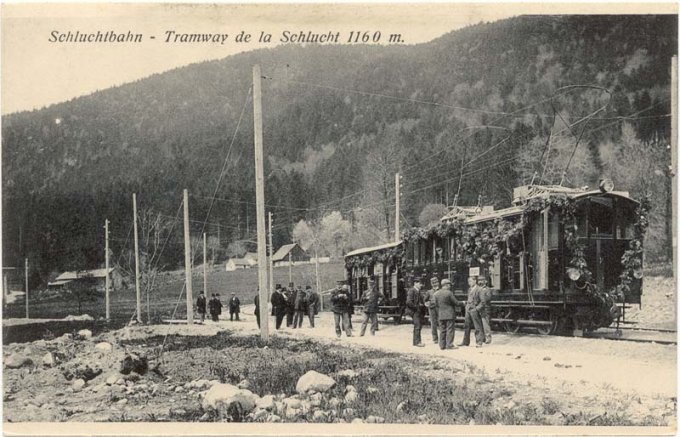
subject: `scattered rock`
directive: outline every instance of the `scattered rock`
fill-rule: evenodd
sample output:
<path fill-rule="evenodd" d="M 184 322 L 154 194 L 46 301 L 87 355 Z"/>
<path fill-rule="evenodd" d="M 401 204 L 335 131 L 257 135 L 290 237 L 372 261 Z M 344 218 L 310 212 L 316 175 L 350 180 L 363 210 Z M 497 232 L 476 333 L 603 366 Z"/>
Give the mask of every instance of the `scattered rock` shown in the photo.
<path fill-rule="evenodd" d="M 211 387 L 205 395 L 202 402 L 202 406 L 204 410 L 214 410 L 219 411 L 223 409 L 227 409 L 233 405 L 245 413 L 247 413 L 253 410 L 259 397 L 248 390 L 242 389 L 229 384 L 218 384 Z"/>
<path fill-rule="evenodd" d="M 404 401 L 397 405 L 396 411 L 399 412 L 403 411 L 406 406 L 406 402 Z"/>
<path fill-rule="evenodd" d="M 80 390 L 86 385 L 86 381 L 83 379 L 77 379 L 73 382 L 72 386 L 75 391 L 79 391 Z"/>
<path fill-rule="evenodd" d="M 257 400 L 256 405 L 257 408 L 270 411 L 274 409 L 275 407 L 274 396 L 272 395 L 267 395 Z"/>
<path fill-rule="evenodd" d="M 111 352 L 113 347 L 110 343 L 106 342 L 100 342 L 95 345 L 95 349 L 102 352 Z"/>
<path fill-rule="evenodd" d="M 352 417 L 353 416 L 355 412 L 353 408 L 347 408 L 343 410 L 343 415 L 348 417 Z"/>
<path fill-rule="evenodd" d="M 543 358 L 543 361 L 551 361 L 551 357 L 547 356 Z"/>
<path fill-rule="evenodd" d="M 384 423 L 385 421 L 385 419 L 383 417 L 379 416 L 375 416 L 371 415 L 366 418 L 366 423 Z"/>
<path fill-rule="evenodd" d="M 298 409 L 302 408 L 302 403 L 299 399 L 290 397 L 292 398 L 287 398 L 283 400 L 283 402 L 287 409 Z"/>
<path fill-rule="evenodd" d="M 310 397 L 310 405 L 314 407 L 317 407 L 321 405 L 323 397 L 320 393 L 316 393 L 311 396 Z"/>
<path fill-rule="evenodd" d="M 358 399 L 358 393 L 356 392 L 357 391 L 351 390 L 347 392 L 344 399 L 346 403 L 351 404 L 351 403 L 355 403 Z"/>
<path fill-rule="evenodd" d="M 559 363 L 555 363 L 554 366 L 554 367 L 559 368 L 565 367 L 563 365 Z"/>
<path fill-rule="evenodd" d="M 21 368 L 21 367 L 33 364 L 33 362 L 30 358 L 16 354 L 12 354 L 5 359 L 5 366 L 8 368 Z"/>
<path fill-rule="evenodd" d="M 82 379 L 86 381 L 92 380 L 103 372 L 103 370 L 100 363 L 95 362 L 91 363 L 85 363 L 75 360 L 70 362 L 68 366 L 64 368 L 62 373 L 67 380 Z"/>
<path fill-rule="evenodd" d="M 246 379 L 243 380 L 237 384 L 237 387 L 241 389 L 245 389 L 250 390 L 251 388 L 251 383 Z"/>
<path fill-rule="evenodd" d="M 472 419 L 469 421 L 469 425 L 471 426 L 474 426 L 475 425 L 475 421 L 476 420 Z"/>
<path fill-rule="evenodd" d="M 554 426 L 561 426 L 565 424 L 565 419 L 562 413 L 561 412 L 557 412 L 553 414 L 546 416 L 545 419 L 549 425 Z"/>
<path fill-rule="evenodd" d="M 356 388 L 352 385 L 347 385 L 345 389 L 345 393 L 347 393 L 352 391 L 356 392 Z"/>
<path fill-rule="evenodd" d="M 379 390 L 375 387 L 374 387 L 371 386 L 366 389 L 366 392 L 370 394 L 374 394 L 379 392 Z"/>
<path fill-rule="evenodd" d="M 422 415 L 417 416 L 417 418 L 421 423 L 423 422 L 427 422 L 428 420 L 428 418 L 426 414 L 422 414 Z"/>
<path fill-rule="evenodd" d="M 69 315 L 62 320 L 69 321 L 94 321 L 93 317 L 87 314 L 83 314 L 83 315 L 76 316 L 72 315 Z"/>
<path fill-rule="evenodd" d="M 78 331 L 77 336 L 78 334 L 79 339 L 86 340 L 90 340 L 92 337 L 92 333 L 90 330 L 86 329 L 81 329 L 83 330 Z"/>
<path fill-rule="evenodd" d="M 281 417 L 277 415 L 273 414 L 274 415 L 269 416 L 267 420 L 269 422 L 281 422 Z"/>
<path fill-rule="evenodd" d="M 504 407 L 505 409 L 510 410 L 511 410 L 515 408 L 517 404 L 512 400 L 511 400 L 505 404 Z"/>
<path fill-rule="evenodd" d="M 258 421 L 263 419 L 269 415 L 268 411 L 264 409 L 258 409 L 252 414 L 253 420 Z"/>
<path fill-rule="evenodd" d="M 313 390 L 319 392 L 325 392 L 332 388 L 337 383 L 332 378 L 315 371 L 309 371 L 299 378 L 296 385 L 296 391 L 299 393 L 304 393 Z"/>
<path fill-rule="evenodd" d="M 303 412 L 301 410 L 301 409 L 292 408 L 288 408 L 285 412 L 285 417 L 288 419 L 293 419 Z"/>
<path fill-rule="evenodd" d="M 183 392 L 184 390 L 182 386 L 177 386 L 176 388 L 175 386 L 174 392 L 179 393 Z"/>
<path fill-rule="evenodd" d="M 351 369 L 347 369 L 337 373 L 337 375 L 341 377 L 345 377 L 349 379 L 352 379 L 358 376 L 357 372 Z"/>
<path fill-rule="evenodd" d="M 353 423 L 365 423 L 363 419 L 359 418 L 355 418 L 350 422 Z"/>
<path fill-rule="evenodd" d="M 315 421 L 327 421 L 328 417 L 328 415 L 325 411 L 321 410 L 317 410 L 315 411 L 314 412 L 312 418 Z"/>
<path fill-rule="evenodd" d="M 125 385 L 126 382 L 125 381 L 123 378 L 119 378 L 116 380 L 116 384 L 119 385 Z"/>
<path fill-rule="evenodd" d="M 42 358 L 42 364 L 45 366 L 50 367 L 54 366 L 55 362 L 53 354 L 51 352 L 47 352 Z"/>
<path fill-rule="evenodd" d="M 141 375 L 145 374 L 148 369 L 148 360 L 145 356 L 141 356 L 133 353 L 125 356 L 121 363 L 120 373 L 125 375 L 129 374 L 133 371 Z"/>
<path fill-rule="evenodd" d="M 141 378 L 141 377 L 138 373 L 133 371 L 129 374 L 124 376 L 123 380 L 124 379 L 127 382 L 138 382 Z"/>
<path fill-rule="evenodd" d="M 341 403 L 341 401 L 337 398 L 334 397 L 329 400 L 328 405 L 333 408 L 337 408 Z"/>
<path fill-rule="evenodd" d="M 204 413 L 199 419 L 199 421 L 204 422 L 209 420 L 210 418 L 210 414 L 208 413 Z"/>
<path fill-rule="evenodd" d="M 118 399 L 117 404 L 122 405 L 124 405 L 128 403 L 128 399 L 124 398 L 119 400 Z"/>

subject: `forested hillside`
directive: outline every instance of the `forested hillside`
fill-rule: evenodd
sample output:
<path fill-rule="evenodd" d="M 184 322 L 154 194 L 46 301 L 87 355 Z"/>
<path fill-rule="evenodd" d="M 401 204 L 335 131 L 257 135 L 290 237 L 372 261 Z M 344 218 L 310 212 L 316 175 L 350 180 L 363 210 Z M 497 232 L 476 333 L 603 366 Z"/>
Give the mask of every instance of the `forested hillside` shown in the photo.
<path fill-rule="evenodd" d="M 669 209 L 670 61 L 677 48 L 677 16 L 525 16 L 461 29 L 426 44 L 411 46 L 286 46 L 241 54 L 217 61 L 191 65 L 42 109 L 2 117 L 3 265 L 19 265 L 25 256 L 32 260 L 34 282 L 46 279 L 51 272 L 69 268 L 96 267 L 103 262 L 103 224 L 106 217 L 111 221 L 111 244 L 115 260 L 124 264 L 129 255 L 133 192 L 137 193 L 142 222 L 144 260 L 161 268 L 172 268 L 182 263 L 181 224 L 173 225 L 184 188 L 189 188 L 191 214 L 197 239 L 207 214 L 225 158 L 229 159 L 206 227 L 212 249 L 221 254 L 237 240 L 254 240 L 255 221 L 251 82 L 253 63 L 262 65 L 263 91 L 266 203 L 275 216 L 274 246 L 289 242 L 294 225 L 301 219 L 314 224 L 335 210 L 352 228 L 336 250 L 378 243 L 393 231 L 394 172 L 403 174 L 402 226 L 415 225 L 426 204 L 451 202 L 458 191 L 460 204 L 476 204 L 480 195 L 483 203 L 508 206 L 513 186 L 531 182 L 593 187 L 602 175 L 613 177 L 617 188 L 652 197 L 654 208 L 648 244 L 648 257 L 662 257 L 669 251 Z"/>

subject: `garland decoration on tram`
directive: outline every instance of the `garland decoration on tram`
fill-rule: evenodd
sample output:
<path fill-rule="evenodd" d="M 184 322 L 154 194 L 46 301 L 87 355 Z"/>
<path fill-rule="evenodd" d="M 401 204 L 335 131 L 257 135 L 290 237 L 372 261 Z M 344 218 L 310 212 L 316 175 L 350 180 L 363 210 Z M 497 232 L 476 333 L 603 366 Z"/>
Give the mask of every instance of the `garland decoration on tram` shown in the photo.
<path fill-rule="evenodd" d="M 621 260 L 623 271 L 619 278 L 620 282 L 616 290 L 622 300 L 625 292 L 630 291 L 630 286 L 634 281 L 642 278 L 643 274 L 642 266 L 643 258 L 643 244 L 644 236 L 649 225 L 649 213 L 651 206 L 651 201 L 646 195 L 641 201 L 635 213 L 636 220 L 633 226 L 633 238 L 630 240 L 628 248 L 624 253 Z"/>

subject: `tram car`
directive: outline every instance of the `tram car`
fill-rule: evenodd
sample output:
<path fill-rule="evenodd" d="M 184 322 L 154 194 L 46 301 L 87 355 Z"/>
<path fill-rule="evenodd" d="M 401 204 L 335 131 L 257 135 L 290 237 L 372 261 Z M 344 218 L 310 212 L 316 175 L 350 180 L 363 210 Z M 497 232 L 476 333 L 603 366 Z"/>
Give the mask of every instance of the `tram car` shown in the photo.
<path fill-rule="evenodd" d="M 495 211 L 492 206 L 453 207 L 440 223 L 424 228 L 412 228 L 402 234 L 402 241 L 353 251 L 345 256 L 346 276 L 355 300 L 360 300 L 368 285 L 368 278 L 373 276 L 384 298 L 379 315 L 400 320 L 404 313 L 407 290 L 416 276 L 422 278 L 425 289 L 430 286 L 430 277 L 449 278 L 457 300 L 464 302 L 467 295 L 467 280 L 470 275 L 486 277 L 492 290 L 491 315 L 493 327 L 515 332 L 528 326 L 542 334 L 569 334 L 587 332 L 625 320 L 625 309 L 632 304 L 640 304 L 642 291 L 643 236 L 647 223 L 647 203 L 632 200 L 627 192 L 614 191 L 610 181 L 601 181 L 599 190 L 591 191 L 555 186 L 524 186 L 513 189 L 513 206 Z"/>

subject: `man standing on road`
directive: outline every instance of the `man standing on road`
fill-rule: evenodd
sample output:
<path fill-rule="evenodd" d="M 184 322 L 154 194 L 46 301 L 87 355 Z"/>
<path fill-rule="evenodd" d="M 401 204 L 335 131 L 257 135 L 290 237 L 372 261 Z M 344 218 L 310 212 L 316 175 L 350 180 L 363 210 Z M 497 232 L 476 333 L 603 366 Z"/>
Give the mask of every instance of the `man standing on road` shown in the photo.
<path fill-rule="evenodd" d="M 438 312 L 435 301 L 434 297 L 435 293 L 439 290 L 439 281 L 437 277 L 433 276 L 430 281 L 431 283 L 431 289 L 427 293 L 425 301 L 428 308 L 429 314 L 429 318 L 431 326 L 431 330 L 433 342 L 436 344 L 438 343 Z"/>
<path fill-rule="evenodd" d="M 275 317 L 275 325 L 277 330 L 279 330 L 285 315 L 286 315 L 286 301 L 281 289 L 280 285 L 277 284 L 276 288 L 273 293 L 271 298 L 272 306 L 272 311 Z"/>
<path fill-rule="evenodd" d="M 374 278 L 370 277 L 368 281 L 368 288 L 362 297 L 362 303 L 364 307 L 364 318 L 361 327 L 360 336 L 364 336 L 368 322 L 371 321 L 371 335 L 375 335 L 378 325 L 377 315 L 379 306 L 380 294 L 376 285 Z"/>
<path fill-rule="evenodd" d="M 236 298 L 236 293 L 232 291 L 232 296 L 229 302 L 230 321 L 234 321 L 234 314 L 236 317 L 236 321 L 239 321 L 240 305 L 240 301 L 237 296 Z"/>
<path fill-rule="evenodd" d="M 284 293 L 286 300 L 286 327 L 292 327 L 294 318 L 295 310 L 295 301 L 296 295 L 293 283 L 289 283 L 288 289 L 285 289 Z"/>
<path fill-rule="evenodd" d="M 304 292 L 299 286 L 295 294 L 295 301 L 294 306 L 295 310 L 293 324 L 293 329 L 300 328 L 302 327 L 303 319 L 306 312 L 307 298 L 305 291 Z"/>
<path fill-rule="evenodd" d="M 485 340 L 484 343 L 491 344 L 491 339 L 490 312 L 491 291 L 487 286 L 487 280 L 485 276 L 480 276 L 478 279 L 478 288 L 480 301 L 476 308 L 481 320 L 483 328 Z"/>
<path fill-rule="evenodd" d="M 439 325 L 439 345 L 440 349 L 456 349 L 453 344 L 455 333 L 454 327 L 456 316 L 456 309 L 458 303 L 450 287 L 450 281 L 444 278 L 440 289 L 435 293 L 434 298 L 435 304 L 439 317 L 438 323 Z"/>
<path fill-rule="evenodd" d="M 412 317 L 413 323 L 413 346 L 422 347 L 426 346 L 422 342 L 421 335 L 422 323 L 422 319 L 424 311 L 424 305 L 423 298 L 421 294 L 422 283 L 420 278 L 414 279 L 413 287 L 409 289 L 406 302 L 406 314 Z"/>
<path fill-rule="evenodd" d="M 465 313 L 464 336 L 463 340 L 460 346 L 470 346 L 470 332 L 473 326 L 475 330 L 475 336 L 477 347 L 482 347 L 484 340 L 484 334 L 482 322 L 476 308 L 480 301 L 480 296 L 478 288 L 476 284 L 476 277 L 472 276 L 468 278 L 468 284 L 469 288 L 465 308 Z"/>
<path fill-rule="evenodd" d="M 332 310 L 334 314 L 336 337 L 341 338 L 341 323 L 347 337 L 352 337 L 352 331 L 349 325 L 349 310 L 351 303 L 351 296 L 348 285 L 343 285 L 336 288 L 331 294 L 330 300 L 332 305 Z"/>
<path fill-rule="evenodd" d="M 318 293 L 314 290 L 312 290 L 311 286 L 307 285 L 306 287 L 307 301 L 307 313 L 309 317 L 310 327 L 314 328 L 314 319 L 319 310 L 319 306 L 320 302 Z"/>
<path fill-rule="evenodd" d="M 200 323 L 203 323 L 205 319 L 206 311 L 206 305 L 207 303 L 206 298 L 204 294 L 204 291 L 200 291 L 197 300 L 196 304 L 196 308 L 197 312 L 200 317 Z"/>

